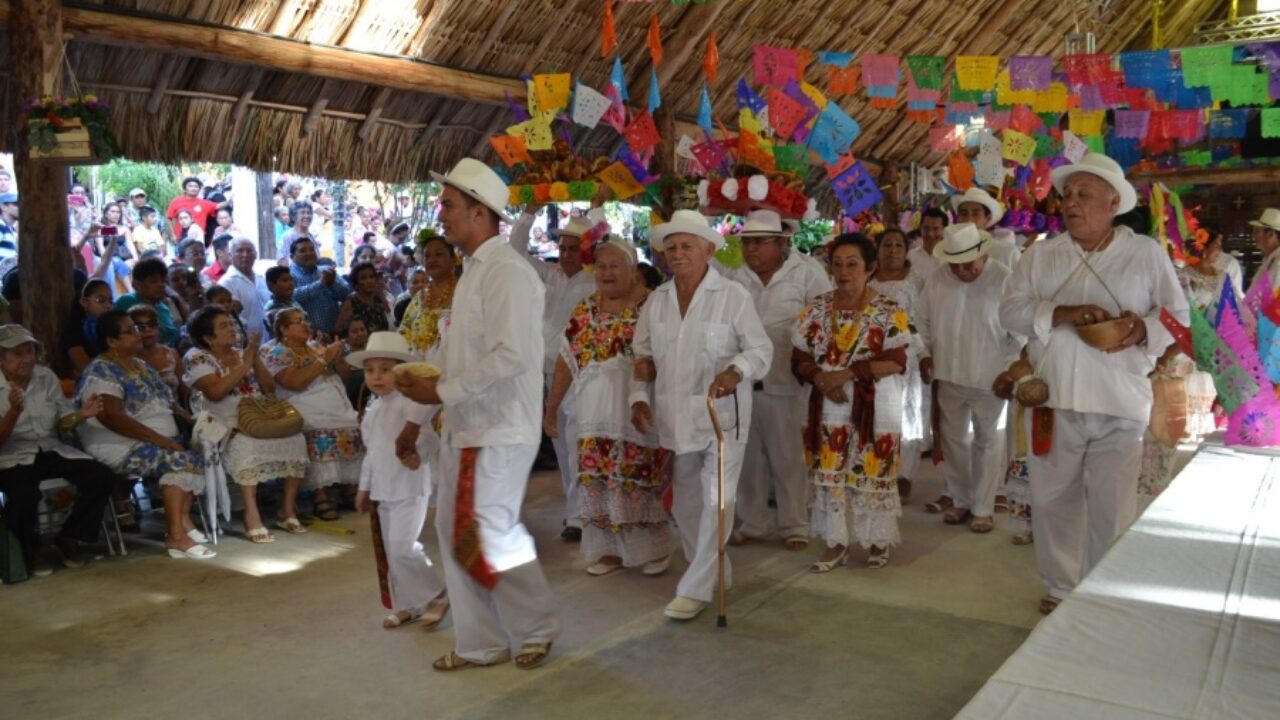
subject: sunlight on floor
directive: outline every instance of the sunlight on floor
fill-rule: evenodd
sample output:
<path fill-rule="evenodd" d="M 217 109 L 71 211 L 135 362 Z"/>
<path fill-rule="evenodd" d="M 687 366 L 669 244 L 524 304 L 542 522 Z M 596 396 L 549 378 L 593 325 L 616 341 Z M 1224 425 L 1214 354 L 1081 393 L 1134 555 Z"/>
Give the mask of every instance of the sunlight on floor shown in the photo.
<path fill-rule="evenodd" d="M 261 548 L 251 547 L 247 551 L 240 548 L 226 550 L 231 544 L 224 542 L 218 546 L 219 556 L 211 561 L 217 564 L 219 568 L 233 571 L 256 577 L 263 577 L 285 574 L 302 570 L 310 563 L 338 557 L 354 548 L 351 544 L 332 544 L 305 546 L 295 545 L 287 548 L 287 552 L 270 554 L 251 552 Z M 279 542 L 271 544 L 279 547 Z"/>

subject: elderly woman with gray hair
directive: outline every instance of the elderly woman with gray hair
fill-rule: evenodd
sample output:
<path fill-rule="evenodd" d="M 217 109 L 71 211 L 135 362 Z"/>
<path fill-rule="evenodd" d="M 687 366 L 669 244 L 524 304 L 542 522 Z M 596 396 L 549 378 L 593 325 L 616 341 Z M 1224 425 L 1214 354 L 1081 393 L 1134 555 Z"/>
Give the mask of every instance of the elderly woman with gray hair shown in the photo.
<path fill-rule="evenodd" d="M 557 417 L 563 405 L 568 419 L 564 429 L 575 481 L 579 485 L 577 514 L 583 526 L 582 549 L 591 576 L 602 576 L 624 567 L 643 566 L 644 575 L 660 575 L 670 564 L 670 535 L 667 514 L 662 505 L 661 491 L 670 453 L 660 448 L 655 431 L 641 433 L 627 422 L 629 393 L 634 388 L 632 338 L 648 290 L 638 282 L 636 250 L 623 239 L 612 235 L 595 249 L 595 292 L 575 307 L 559 339 L 559 351 L 543 419 L 544 430 L 552 439 L 559 436 Z"/>
<path fill-rule="evenodd" d="M 261 361 L 275 380 L 278 397 L 290 402 L 303 418 L 309 461 L 306 472 L 306 483 L 316 491 L 314 513 L 323 520 L 337 520 L 338 514 L 326 492 L 332 485 L 358 483 L 364 450 L 357 414 L 334 367 L 344 348 L 342 339 L 323 347 L 310 340 L 312 333 L 306 313 L 298 308 L 288 308 L 278 312 L 274 319 L 275 340 L 262 348 L 260 354 Z"/>

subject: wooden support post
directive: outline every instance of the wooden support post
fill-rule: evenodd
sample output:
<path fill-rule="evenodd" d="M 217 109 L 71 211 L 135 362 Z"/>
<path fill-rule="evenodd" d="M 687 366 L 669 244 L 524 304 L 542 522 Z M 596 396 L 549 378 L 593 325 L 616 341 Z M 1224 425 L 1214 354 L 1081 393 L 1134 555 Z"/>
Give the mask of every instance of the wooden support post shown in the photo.
<path fill-rule="evenodd" d="M 68 241 L 67 172 L 65 167 L 42 164 L 30 160 L 25 126 L 22 122 L 14 158 L 20 201 L 19 266 L 24 300 L 20 320 L 44 346 L 48 360 L 56 369 L 65 370 L 66 356 L 60 349 L 61 330 L 72 302 L 71 270 L 72 258 Z M 16 80 L 18 98 L 9 98 L 10 102 L 57 93 L 56 80 L 60 68 L 62 42 L 62 6 L 60 0 L 16 0 L 12 3 L 8 26 L 9 44 L 9 65 Z"/>

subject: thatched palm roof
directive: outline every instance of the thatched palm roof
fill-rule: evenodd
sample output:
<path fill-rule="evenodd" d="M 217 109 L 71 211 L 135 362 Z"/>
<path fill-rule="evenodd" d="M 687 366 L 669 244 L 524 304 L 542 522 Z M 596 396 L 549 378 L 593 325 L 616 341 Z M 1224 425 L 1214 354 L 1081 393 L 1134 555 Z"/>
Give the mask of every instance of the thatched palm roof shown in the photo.
<path fill-rule="evenodd" d="M 428 170 L 447 168 L 460 157 L 479 153 L 493 161 L 484 139 L 512 121 L 502 105 L 262 68 L 187 54 L 182 46 L 169 50 L 130 48 L 127 29 L 110 42 L 73 33 L 67 56 L 81 86 L 114 104 L 113 123 L 128 156 L 138 160 L 232 162 L 256 168 L 340 177 L 397 180 L 425 178 Z M 649 69 L 645 39 L 650 11 L 659 12 L 668 59 L 661 68 L 664 102 L 689 120 L 696 114 L 706 25 L 715 29 L 721 56 L 720 78 L 713 91 L 717 116 L 729 121 L 734 115 L 733 84 L 749 75 L 754 44 L 838 51 L 955 56 L 959 54 L 1062 54 L 1064 34 L 1077 29 L 1097 33 L 1099 53 L 1149 45 L 1151 4 L 1145 0 L 1089 0 L 1053 2 L 1038 0 L 714 0 L 702 5 L 656 1 L 615 3 L 620 52 L 634 86 L 644 88 Z M 601 0 L 110 0 L 91 3 L 64 3 L 64 7 L 132 14 L 139 29 L 159 18 L 290 38 L 305 42 L 406 57 L 513 78 L 537 71 L 568 71 L 596 89 L 605 86 L 612 61 L 600 58 Z M 902 161 L 931 161 L 925 125 L 907 122 L 902 111 L 879 111 L 852 97 L 841 101 L 865 130 L 853 149 L 861 157 Z M 1188 44 L 1195 23 L 1221 14 L 1226 0 L 1166 0 L 1165 45 Z M 580 142 L 588 151 L 607 152 L 617 141 L 612 129 L 599 129 Z M 816 64 L 809 69 L 809 80 L 823 87 L 822 70 Z"/>

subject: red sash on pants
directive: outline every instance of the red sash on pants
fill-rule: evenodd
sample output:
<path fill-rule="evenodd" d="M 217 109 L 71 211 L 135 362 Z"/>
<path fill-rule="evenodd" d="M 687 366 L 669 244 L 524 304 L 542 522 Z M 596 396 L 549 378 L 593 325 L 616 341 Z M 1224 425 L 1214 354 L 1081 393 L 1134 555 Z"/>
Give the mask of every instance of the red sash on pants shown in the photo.
<path fill-rule="evenodd" d="M 384 543 L 382 534 L 377 502 L 371 502 L 372 507 L 370 515 L 371 521 L 372 540 L 381 599 L 383 606 L 388 609 L 393 609 L 393 604 L 389 586 L 389 567 L 385 551 Z"/>
<path fill-rule="evenodd" d="M 475 510 L 475 467 L 478 448 L 462 448 L 455 502 L 453 534 L 453 553 L 456 560 L 474 579 L 487 589 L 492 589 L 497 585 L 498 575 L 484 558 L 480 534 L 480 527 Z"/>

